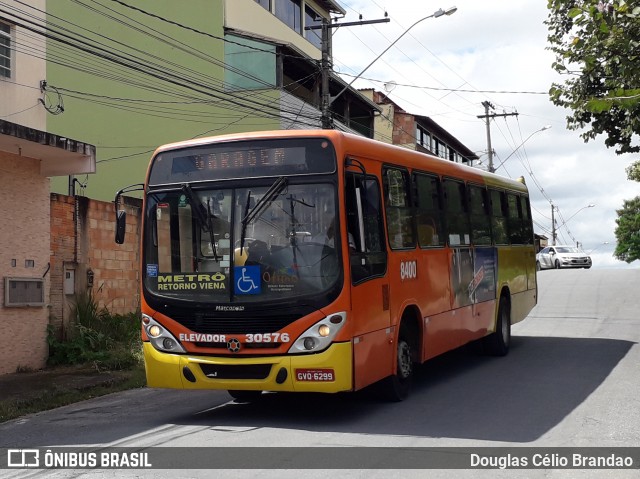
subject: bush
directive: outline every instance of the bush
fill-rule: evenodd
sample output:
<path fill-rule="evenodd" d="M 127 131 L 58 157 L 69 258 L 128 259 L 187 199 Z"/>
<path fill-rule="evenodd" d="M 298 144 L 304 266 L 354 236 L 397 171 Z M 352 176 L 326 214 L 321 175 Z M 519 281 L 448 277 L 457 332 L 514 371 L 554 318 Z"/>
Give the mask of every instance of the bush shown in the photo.
<path fill-rule="evenodd" d="M 90 292 L 76 297 L 73 314 L 75 320 L 70 327 L 69 339 L 62 341 L 56 338 L 54 327 L 48 326 L 49 364 L 55 365 L 93 363 L 98 370 L 116 370 L 129 369 L 141 362 L 140 319 L 140 314 L 132 312 L 125 315 L 117 314 L 112 314 L 105 308 L 100 308 Z"/>

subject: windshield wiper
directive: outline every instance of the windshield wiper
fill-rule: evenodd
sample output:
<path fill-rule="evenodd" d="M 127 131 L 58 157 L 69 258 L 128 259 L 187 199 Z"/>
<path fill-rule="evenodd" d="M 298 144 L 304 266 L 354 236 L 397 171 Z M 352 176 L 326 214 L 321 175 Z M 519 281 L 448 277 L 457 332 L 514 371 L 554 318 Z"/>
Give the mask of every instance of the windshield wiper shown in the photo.
<path fill-rule="evenodd" d="M 182 190 L 186 195 L 188 197 L 197 221 L 203 230 L 209 233 L 211 247 L 215 261 L 219 260 L 216 248 L 212 222 L 212 218 L 208 202 L 207 201 L 206 213 L 206 217 L 202 210 L 205 209 L 204 205 L 199 201 L 188 183 L 182 184 Z"/>
<path fill-rule="evenodd" d="M 290 235 L 290 244 L 292 248 L 293 257 L 293 261 L 296 266 L 297 264 L 297 255 L 296 250 L 298 249 L 297 242 L 297 233 L 296 229 L 297 221 L 295 215 L 295 205 L 300 204 L 307 207 L 315 208 L 315 205 L 307 203 L 302 199 L 300 200 L 294 197 L 292 193 L 286 198 L 290 203 L 290 209 L 289 216 L 291 228 Z M 296 267 L 296 275 L 299 276 L 298 270 Z"/>
<path fill-rule="evenodd" d="M 245 207 L 244 216 L 241 221 L 242 226 L 241 237 L 241 243 L 240 247 L 242 253 L 247 225 L 257 219 L 271 203 L 287 186 L 287 179 L 284 177 L 279 177 L 271 186 L 263 196 L 257 202 L 251 211 L 248 211 L 250 203 L 251 194 L 250 190 L 247 196 L 247 201 Z"/>
<path fill-rule="evenodd" d="M 251 197 L 251 190 L 249 190 L 247 196 L 247 198 L 245 206 L 243 213 L 242 228 L 241 232 L 240 255 L 244 254 L 243 253 L 243 249 L 245 238 L 246 233 L 246 229 L 248 222 L 244 221 L 244 218 L 246 218 L 249 209 Z"/>
<path fill-rule="evenodd" d="M 207 200 L 207 226 L 209 231 L 212 250 L 214 261 L 220 261 L 217 253 L 217 249 L 215 243 L 215 238 L 213 225 L 212 221 L 213 215 L 211 214 L 210 203 L 210 197 Z"/>

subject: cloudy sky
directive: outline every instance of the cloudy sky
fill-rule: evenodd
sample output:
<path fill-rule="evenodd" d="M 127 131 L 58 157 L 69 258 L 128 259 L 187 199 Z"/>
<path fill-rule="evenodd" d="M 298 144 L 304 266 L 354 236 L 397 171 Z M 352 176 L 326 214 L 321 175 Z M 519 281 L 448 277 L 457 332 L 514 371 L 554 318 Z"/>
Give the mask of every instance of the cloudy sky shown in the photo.
<path fill-rule="evenodd" d="M 550 68 L 554 57 L 547 49 L 546 0 L 443 0 L 450 3 L 431 0 L 339 0 L 348 14 L 342 21 L 370 20 L 383 18 L 386 11 L 391 19 L 390 23 L 338 28 L 333 37 L 334 69 L 344 74 L 344 80 L 350 81 L 387 47 L 418 20 L 438 10 L 454 6 L 459 8 L 453 15 L 427 19 L 418 23 L 353 84 L 359 88 L 374 88 L 384 92 L 386 82 L 389 97 L 408 112 L 431 117 L 479 155 L 482 163 L 487 164 L 487 140 L 484 120 L 476 117 L 484 114 L 483 100 L 495 105 L 495 113 L 519 113 L 515 116 L 497 117 L 491 123 L 491 142 L 495 152 L 494 163 L 498 174 L 516 178 L 523 175 L 530 190 L 536 232 L 551 237 L 551 201 L 557 208 L 558 244 L 580 243 L 586 252 L 592 252 L 595 268 L 640 267 L 640 261 L 629 265 L 614 259 L 616 209 L 622 208 L 623 200 L 640 195 L 640 183 L 627 181 L 625 169 L 638 156 L 616 154 L 605 146 L 602 138 L 586 143 L 579 137 L 579 132 L 566 130 L 566 112 L 550 103 L 547 93 L 552 81 L 559 81 L 559 76 Z"/>

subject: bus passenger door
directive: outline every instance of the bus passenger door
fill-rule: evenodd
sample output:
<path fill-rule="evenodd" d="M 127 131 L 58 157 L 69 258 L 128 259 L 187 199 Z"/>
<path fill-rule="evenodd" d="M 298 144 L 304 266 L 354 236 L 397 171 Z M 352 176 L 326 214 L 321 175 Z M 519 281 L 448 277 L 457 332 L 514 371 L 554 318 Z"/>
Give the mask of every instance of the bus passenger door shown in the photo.
<path fill-rule="evenodd" d="M 349 241 L 349 258 L 351 282 L 351 301 L 353 322 L 354 362 L 354 385 L 357 390 L 392 374 L 394 348 L 393 333 L 390 329 L 389 294 L 389 284 L 386 273 L 387 265 L 386 243 L 384 239 L 380 189 L 377 178 L 360 172 L 347 172 L 345 179 L 345 207 L 347 223 L 347 232 L 345 241 Z"/>

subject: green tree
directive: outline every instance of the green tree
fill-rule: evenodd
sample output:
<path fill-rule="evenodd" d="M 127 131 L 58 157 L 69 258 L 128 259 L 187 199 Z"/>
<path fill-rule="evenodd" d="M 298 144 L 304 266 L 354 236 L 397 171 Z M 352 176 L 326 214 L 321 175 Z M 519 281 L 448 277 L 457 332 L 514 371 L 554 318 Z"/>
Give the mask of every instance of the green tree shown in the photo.
<path fill-rule="evenodd" d="M 615 232 L 617 240 L 617 246 L 613 256 L 628 263 L 640 258 L 640 195 L 631 200 L 625 200 L 622 209 L 617 210 L 618 218 L 616 221 L 617 225 Z M 636 161 L 629 166 L 626 170 L 627 174 L 629 180 L 640 182 L 640 161 Z"/>
<path fill-rule="evenodd" d="M 614 253 L 614 257 L 625 262 L 630 263 L 636 260 L 640 259 L 640 195 L 630 200 L 625 200 L 622 209 L 617 210 L 618 217 L 616 220 L 617 226 L 615 232 L 617 240 L 617 245 Z"/>
<path fill-rule="evenodd" d="M 580 135 L 586 142 L 601 134 L 605 135 L 606 147 L 616 147 L 617 154 L 639 152 L 638 134 L 640 134 L 640 6 L 637 0 L 611 0 L 607 1 L 589 0 L 548 0 L 549 15 L 547 20 L 549 49 L 555 53 L 554 70 L 567 77 L 563 83 L 553 83 L 550 92 L 552 102 L 571 111 L 567 119 L 567 127 L 572 130 L 584 130 Z"/>
<path fill-rule="evenodd" d="M 629 180 L 640 182 L 640 161 L 637 161 L 633 163 L 626 169 L 627 175 Z"/>

